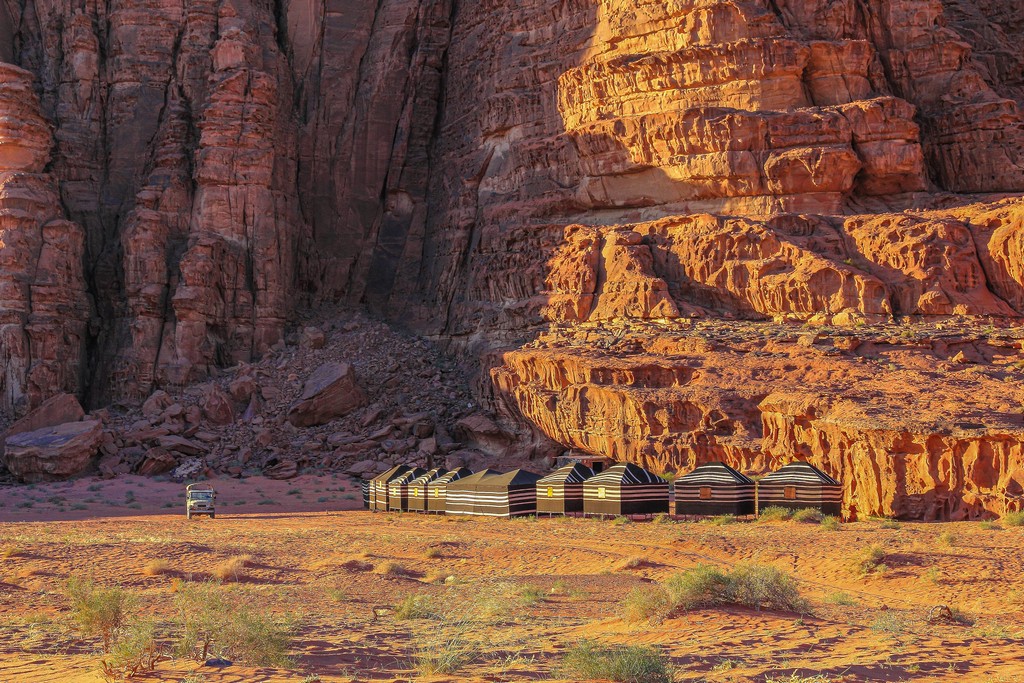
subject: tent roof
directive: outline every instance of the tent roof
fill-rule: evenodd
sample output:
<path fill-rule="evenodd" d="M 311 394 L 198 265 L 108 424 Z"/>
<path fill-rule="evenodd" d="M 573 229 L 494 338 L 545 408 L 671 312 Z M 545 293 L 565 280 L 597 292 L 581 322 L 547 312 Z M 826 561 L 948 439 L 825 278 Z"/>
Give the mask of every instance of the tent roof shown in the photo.
<path fill-rule="evenodd" d="M 667 481 L 643 468 L 631 463 L 621 463 L 615 465 L 587 480 L 586 484 L 625 484 L 629 485 L 667 483 Z"/>
<path fill-rule="evenodd" d="M 442 467 L 438 467 L 427 471 L 409 482 L 412 485 L 422 486 L 438 478 L 447 474 L 448 470 Z"/>
<path fill-rule="evenodd" d="M 816 467 L 807 462 L 797 461 L 786 465 L 764 477 L 760 483 L 782 483 L 805 484 L 815 484 L 833 486 L 841 486 L 839 482 Z"/>
<path fill-rule="evenodd" d="M 479 487 L 494 488 L 506 488 L 512 486 L 533 485 L 539 480 L 540 476 L 522 469 L 518 469 L 505 473 L 486 469 L 453 482 L 449 485 L 449 489 L 456 488 L 475 488 Z"/>
<path fill-rule="evenodd" d="M 754 484 L 753 480 L 723 462 L 712 462 L 700 466 L 676 480 L 676 485 L 699 485 L 732 484 L 750 485 Z"/>
<path fill-rule="evenodd" d="M 407 471 L 391 479 L 388 483 L 402 484 L 406 484 L 421 476 L 425 473 L 425 469 L 418 467 L 410 467 Z"/>
<path fill-rule="evenodd" d="M 447 472 L 428 484 L 435 484 L 442 485 L 449 484 L 455 481 L 472 475 L 472 471 L 464 467 L 459 467 L 455 469 Z"/>
<path fill-rule="evenodd" d="M 411 469 L 408 465 L 398 465 L 369 480 L 372 482 L 388 483 L 393 479 L 402 475 Z"/>
<path fill-rule="evenodd" d="M 569 483 L 574 484 L 581 483 L 594 476 L 593 470 L 589 467 L 580 463 L 573 463 L 575 464 L 565 466 L 545 476 L 538 480 L 537 484 L 558 484 Z"/>

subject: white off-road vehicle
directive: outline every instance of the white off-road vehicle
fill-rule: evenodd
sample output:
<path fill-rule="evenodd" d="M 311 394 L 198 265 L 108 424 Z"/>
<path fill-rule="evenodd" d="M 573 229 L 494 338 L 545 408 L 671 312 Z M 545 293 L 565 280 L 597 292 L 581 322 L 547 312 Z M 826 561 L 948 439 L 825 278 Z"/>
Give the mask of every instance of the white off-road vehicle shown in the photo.
<path fill-rule="evenodd" d="M 215 518 L 215 505 L 216 493 L 212 486 L 204 484 L 191 484 L 186 487 L 186 515 L 189 520 L 194 515 L 208 515 L 211 519 Z"/>

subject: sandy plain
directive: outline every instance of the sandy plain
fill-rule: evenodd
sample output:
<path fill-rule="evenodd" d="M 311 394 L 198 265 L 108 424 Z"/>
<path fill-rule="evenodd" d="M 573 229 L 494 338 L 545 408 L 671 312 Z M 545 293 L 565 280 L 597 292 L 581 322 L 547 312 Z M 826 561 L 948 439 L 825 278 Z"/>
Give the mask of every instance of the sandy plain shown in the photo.
<path fill-rule="evenodd" d="M 655 645 L 671 660 L 677 681 L 824 683 L 830 681 L 1024 681 L 1024 528 L 978 523 L 886 523 L 876 520 L 845 524 L 837 531 L 791 521 L 716 525 L 705 522 L 620 522 L 591 519 L 490 520 L 363 512 L 355 483 L 343 477 L 306 477 L 284 483 L 261 479 L 219 480 L 218 519 L 186 521 L 180 505 L 182 486 L 134 477 L 5 488 L 0 516 L 0 681 L 26 683 L 99 681 L 97 641 L 83 638 L 72 623 L 63 587 L 69 576 L 89 577 L 104 585 L 119 584 L 139 596 L 139 608 L 161 623 L 171 620 L 173 593 L 181 582 L 209 580 L 212 568 L 237 555 L 251 558 L 241 577 L 220 584 L 219 590 L 295 623 L 291 668 L 277 669 L 232 666 L 217 670 L 187 659 L 170 660 L 132 680 L 216 683 L 319 681 L 565 681 L 559 667 L 565 650 L 584 637 L 609 645 Z M 622 603 L 634 588 L 665 579 L 702 561 L 726 568 L 747 560 L 774 565 L 794 575 L 811 606 L 808 615 L 728 607 L 675 613 L 657 622 L 624 620 Z M 491 613 L 471 629 L 475 657 L 455 674 L 425 677 L 414 667 L 415 652 L 432 644 L 470 606 L 486 603 Z M 389 609 L 410 595 L 427 595 L 442 619 L 400 619 Z M 863 576 L 851 568 L 851 558 L 876 543 L 884 549 L 886 570 Z M 963 613 L 964 623 L 928 624 L 928 611 L 942 603 Z M 153 560 L 166 560 L 170 571 L 150 577 L 142 569 Z"/>

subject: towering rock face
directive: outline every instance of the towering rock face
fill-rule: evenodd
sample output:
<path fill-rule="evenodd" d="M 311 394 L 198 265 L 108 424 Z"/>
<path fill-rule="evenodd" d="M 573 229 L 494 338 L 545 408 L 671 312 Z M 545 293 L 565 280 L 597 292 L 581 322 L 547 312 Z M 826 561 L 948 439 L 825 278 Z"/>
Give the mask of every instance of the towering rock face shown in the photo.
<path fill-rule="evenodd" d="M 1024 193 L 1024 32 L 1024 16 L 1015 0 L 480 0 L 282 1 L 222 0 L 115 0 L 109 3 L 0 2 L 0 59 L 16 64 L 38 98 L 0 98 L 0 107 L 15 108 L 11 126 L 55 133 L 13 134 L 0 163 L 33 174 L 32 201 L 16 200 L 46 239 L 67 243 L 42 263 L 13 254 L 3 352 L 10 357 L 2 408 L 21 411 L 59 390 L 78 391 L 93 405 L 199 379 L 217 367 L 258 356 L 279 343 L 288 320 L 298 308 L 336 299 L 362 303 L 450 345 L 482 365 L 480 392 L 495 407 L 562 444 L 672 468 L 715 456 L 753 467 L 770 467 L 791 457 L 814 457 L 840 477 L 851 472 L 850 510 L 925 515 L 973 514 L 1016 504 L 1002 496 L 1020 457 L 1012 421 L 998 422 L 1006 448 L 969 505 L 957 481 L 922 476 L 910 481 L 858 463 L 879 462 L 897 430 L 859 430 L 857 421 L 822 417 L 843 412 L 824 381 L 802 398 L 767 401 L 770 389 L 732 401 L 709 390 L 686 396 L 676 417 L 653 420 L 614 407 L 643 404 L 647 370 L 612 372 L 594 360 L 611 348 L 652 346 L 649 324 L 684 331 L 692 318 L 840 326 L 879 335 L 897 318 L 937 321 L 957 315 L 1017 320 L 1024 314 L 1024 243 L 1020 193 Z M 928 461 L 961 472 L 960 445 L 930 438 L 928 425 L 915 423 L 910 439 L 927 441 Z M 643 364 L 677 378 L 694 370 L 666 346 Z M 696 414 L 750 437 L 711 449 Z M 922 503 L 907 504 L 907 486 L 945 492 Z M 574 357 L 556 359 L 533 341 L 549 327 L 548 343 Z M 24 293 L 40 277 L 57 285 L 40 297 Z M 951 395 L 945 409 L 955 417 L 971 411 Z M 585 429 L 601 404 L 600 435 Z"/>
<path fill-rule="evenodd" d="M 32 87 L 32 74 L 12 65 L 0 63 L 0 364 L 0 405 L 23 411 L 60 392 L 81 392 L 90 309 L 82 266 L 84 232 L 78 224 L 65 220 L 53 178 L 45 172 L 52 143 L 51 130 L 40 114 L 39 102 Z"/>

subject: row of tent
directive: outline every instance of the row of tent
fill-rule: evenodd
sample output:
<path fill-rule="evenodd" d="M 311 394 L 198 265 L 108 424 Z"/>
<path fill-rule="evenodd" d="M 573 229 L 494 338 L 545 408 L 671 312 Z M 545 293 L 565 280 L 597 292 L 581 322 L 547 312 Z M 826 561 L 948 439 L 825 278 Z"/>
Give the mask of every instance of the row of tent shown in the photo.
<path fill-rule="evenodd" d="M 364 506 L 375 511 L 409 511 L 501 517 L 543 514 L 646 515 L 672 512 L 678 516 L 751 515 L 769 506 L 779 506 L 791 509 L 816 509 L 827 515 L 841 514 L 842 488 L 840 483 L 809 463 L 799 462 L 790 463 L 756 482 L 724 463 L 715 462 L 701 466 L 676 480 L 674 504 L 670 502 L 670 485 L 668 481 L 634 464 L 617 464 L 599 473 L 580 463 L 565 466 L 544 477 L 519 469 L 505 473 L 487 469 L 474 474 L 464 467 L 449 471 L 442 468 L 427 470 L 406 465 L 397 466 L 364 484 Z"/>

